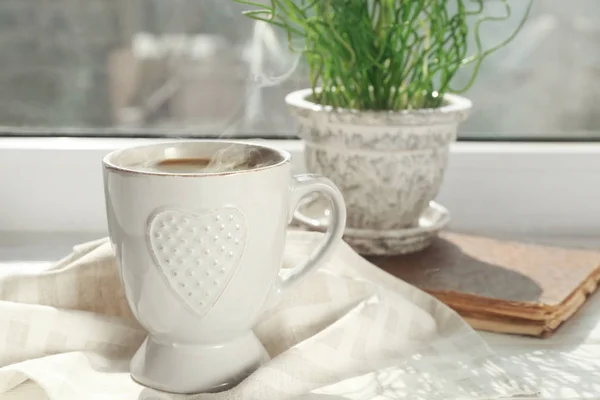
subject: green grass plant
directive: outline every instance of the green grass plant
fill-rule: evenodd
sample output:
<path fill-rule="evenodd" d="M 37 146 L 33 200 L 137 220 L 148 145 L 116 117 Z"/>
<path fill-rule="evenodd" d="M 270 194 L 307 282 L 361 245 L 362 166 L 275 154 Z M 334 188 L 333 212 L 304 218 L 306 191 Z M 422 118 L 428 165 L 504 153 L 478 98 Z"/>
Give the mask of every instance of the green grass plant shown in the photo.
<path fill-rule="evenodd" d="M 529 0 L 529 4 L 517 27 L 500 43 L 486 50 L 482 44 L 481 28 L 484 23 L 507 21 L 511 16 L 511 8 L 507 0 L 269 0 L 264 4 L 246 0 L 233 0 L 249 7 L 244 13 L 248 17 L 271 24 L 283 30 L 293 51 L 302 52 L 308 64 L 310 82 L 313 90 L 312 101 L 323 105 L 363 110 L 402 110 L 440 107 L 445 93 L 463 93 L 471 87 L 477 76 L 482 62 L 492 53 L 508 44 L 519 32 L 527 19 L 533 0 Z M 452 80 L 460 69 L 470 65 L 472 67 L 468 81 L 462 88 L 452 88 Z M 503 4 L 504 14 L 499 16 L 486 15 L 485 5 L 490 1 L 495 1 Z M 474 46 L 473 54 L 467 54 L 471 33 Z"/>

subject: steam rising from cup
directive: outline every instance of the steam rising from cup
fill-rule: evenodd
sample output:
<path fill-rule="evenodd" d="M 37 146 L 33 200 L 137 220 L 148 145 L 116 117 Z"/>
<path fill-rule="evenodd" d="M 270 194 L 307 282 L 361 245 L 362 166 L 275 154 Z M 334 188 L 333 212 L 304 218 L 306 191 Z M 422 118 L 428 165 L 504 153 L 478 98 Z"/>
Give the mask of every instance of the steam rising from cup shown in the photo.
<path fill-rule="evenodd" d="M 249 65 L 249 80 L 247 88 L 244 121 L 251 122 L 257 119 L 264 110 L 260 109 L 263 102 L 263 89 L 279 85 L 291 78 L 298 67 L 301 57 L 301 53 L 294 53 L 288 48 L 287 40 L 277 35 L 272 26 L 262 21 L 254 21 L 252 36 L 244 48 L 242 55 Z M 221 137 L 230 135 L 234 127 L 239 125 L 239 121 L 233 121 L 230 125 L 226 128 Z"/>
<path fill-rule="evenodd" d="M 233 145 L 216 151 L 203 171 L 212 173 L 225 172 L 237 170 L 255 169 L 265 167 L 273 164 L 274 160 L 266 158 L 258 149 L 251 148 L 244 146 L 237 146 Z"/>
<path fill-rule="evenodd" d="M 234 102 L 229 102 L 227 115 L 221 116 L 219 126 L 218 138 L 234 137 L 241 126 L 253 126 L 254 122 L 264 117 L 267 111 L 263 106 L 264 89 L 279 85 L 293 77 L 300 63 L 301 53 L 290 50 L 286 36 L 275 30 L 270 24 L 260 21 L 254 21 L 251 35 L 241 48 L 241 58 L 249 68 L 244 84 L 245 93 Z M 185 34 L 163 34 L 158 38 L 151 34 L 142 32 L 135 35 L 132 41 L 132 49 L 135 56 L 142 59 L 167 60 L 168 64 L 176 65 L 179 57 L 188 57 L 197 61 L 216 57 L 220 50 L 227 46 L 226 40 L 221 36 L 209 35 L 192 36 Z M 144 96 L 142 103 L 137 106 L 123 109 L 121 119 L 132 126 L 139 125 L 178 94 L 186 84 L 186 77 L 176 73 L 171 75 L 165 82 L 152 93 Z M 215 154 L 206 171 L 218 172 L 233 169 L 249 160 L 257 158 L 252 154 L 236 154 L 237 150 L 225 149 Z M 171 11 L 171 15 L 163 28 L 164 32 L 175 32 L 179 29 L 184 12 L 184 2 L 176 2 Z M 217 0 L 222 12 L 229 13 L 232 18 L 244 18 L 239 10 L 230 5 L 229 7 Z M 182 129 L 186 136 L 198 131 L 196 127 L 190 126 Z M 302 44 L 295 42 L 293 48 L 302 48 Z"/>
<path fill-rule="evenodd" d="M 289 49 L 287 41 L 278 36 L 271 25 L 261 21 L 255 21 L 252 36 L 244 48 L 243 57 L 248 63 L 250 67 L 250 77 L 247 94 L 244 119 L 249 122 L 257 118 L 263 110 L 261 109 L 262 99 L 262 89 L 279 85 L 292 77 L 298 67 L 301 56 L 300 52 L 294 53 Z M 211 171 L 219 172 L 234 169 L 236 165 L 257 158 L 252 154 L 235 154 L 236 150 L 228 148 L 217 152 L 211 161 L 210 166 Z M 239 126 L 239 120 L 233 120 L 225 129 L 220 136 L 221 138 L 229 136 L 234 132 L 236 126 Z M 262 161 L 266 165 L 270 163 Z"/>

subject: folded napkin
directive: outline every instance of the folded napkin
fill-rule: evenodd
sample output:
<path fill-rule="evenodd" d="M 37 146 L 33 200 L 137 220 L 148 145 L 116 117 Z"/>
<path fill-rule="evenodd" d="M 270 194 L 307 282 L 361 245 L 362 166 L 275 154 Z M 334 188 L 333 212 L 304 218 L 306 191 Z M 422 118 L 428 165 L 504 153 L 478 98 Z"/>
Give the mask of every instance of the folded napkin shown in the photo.
<path fill-rule="evenodd" d="M 236 387 L 226 392 L 188 396 L 164 394 L 141 386 L 129 378 L 128 361 L 146 335 L 129 310 L 120 283 L 112 250 L 107 239 L 76 246 L 72 253 L 45 272 L 25 275 L 12 275 L 0 278 L 0 397 L 27 381 L 33 381 L 38 389 L 32 392 L 53 400 L 74 400 L 191 399 L 200 400 L 367 399 L 424 399 L 431 400 L 508 397 L 524 393 L 514 378 L 507 375 L 500 361 L 477 334 L 454 312 L 432 297 L 391 276 L 367 262 L 345 244 L 340 245 L 332 260 L 288 292 L 280 304 L 262 317 L 255 330 L 273 359 Z M 294 265 L 313 249 L 322 238 L 318 233 L 292 231 L 288 235 L 284 266 Z"/>

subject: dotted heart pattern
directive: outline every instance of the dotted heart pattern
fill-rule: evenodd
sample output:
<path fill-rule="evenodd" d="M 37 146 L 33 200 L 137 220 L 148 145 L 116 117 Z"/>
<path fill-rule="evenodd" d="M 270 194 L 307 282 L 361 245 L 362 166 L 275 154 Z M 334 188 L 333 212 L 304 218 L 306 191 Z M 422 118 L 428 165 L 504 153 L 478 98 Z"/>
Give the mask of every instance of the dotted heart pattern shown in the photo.
<path fill-rule="evenodd" d="M 155 262 L 173 290 L 194 313 L 202 317 L 212 308 L 223 292 L 238 268 L 245 245 L 246 235 L 246 227 L 243 215 L 238 209 L 228 207 L 203 214 L 173 210 L 166 210 L 158 213 L 150 220 L 148 228 L 149 243 Z"/>

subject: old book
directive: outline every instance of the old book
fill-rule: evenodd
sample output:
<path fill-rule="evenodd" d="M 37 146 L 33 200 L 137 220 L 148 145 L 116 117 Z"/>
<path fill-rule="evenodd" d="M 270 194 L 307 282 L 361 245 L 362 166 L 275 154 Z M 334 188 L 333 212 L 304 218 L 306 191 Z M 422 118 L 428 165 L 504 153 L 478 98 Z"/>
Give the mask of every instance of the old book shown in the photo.
<path fill-rule="evenodd" d="M 588 296 L 597 289 L 600 278 L 600 251 L 591 251 L 542 246 L 450 233 L 444 233 L 430 247 L 422 252 L 410 255 L 387 257 L 369 257 L 370 261 L 393 275 L 430 293 L 457 311 L 476 329 L 546 337 L 550 335 L 580 308 Z"/>

